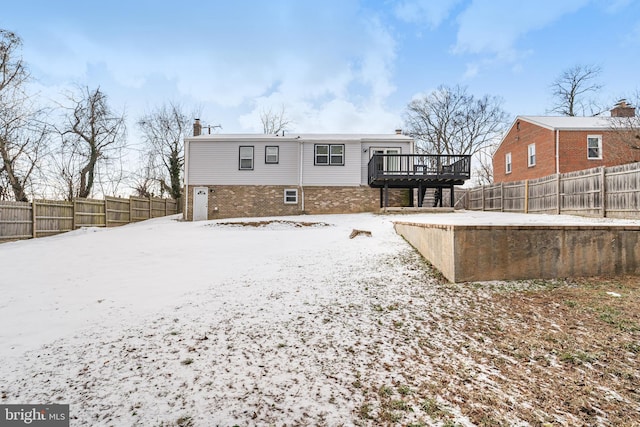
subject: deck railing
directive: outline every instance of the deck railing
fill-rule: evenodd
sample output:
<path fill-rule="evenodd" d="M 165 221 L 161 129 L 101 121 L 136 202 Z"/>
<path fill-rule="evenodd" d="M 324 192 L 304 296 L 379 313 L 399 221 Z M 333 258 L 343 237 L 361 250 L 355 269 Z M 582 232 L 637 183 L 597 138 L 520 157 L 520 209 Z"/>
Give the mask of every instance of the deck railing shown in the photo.
<path fill-rule="evenodd" d="M 430 155 L 408 154 L 374 154 L 368 164 L 368 182 L 371 184 L 382 179 L 406 178 L 439 180 L 440 179 L 465 180 L 470 178 L 471 168 L 471 155 Z"/>

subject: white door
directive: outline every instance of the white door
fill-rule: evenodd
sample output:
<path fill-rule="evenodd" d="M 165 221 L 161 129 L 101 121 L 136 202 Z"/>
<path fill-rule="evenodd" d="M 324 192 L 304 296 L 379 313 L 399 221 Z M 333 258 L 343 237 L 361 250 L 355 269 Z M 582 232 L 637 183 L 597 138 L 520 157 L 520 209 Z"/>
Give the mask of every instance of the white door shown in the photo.
<path fill-rule="evenodd" d="M 193 206 L 193 221 L 208 220 L 208 187 L 194 187 Z"/>

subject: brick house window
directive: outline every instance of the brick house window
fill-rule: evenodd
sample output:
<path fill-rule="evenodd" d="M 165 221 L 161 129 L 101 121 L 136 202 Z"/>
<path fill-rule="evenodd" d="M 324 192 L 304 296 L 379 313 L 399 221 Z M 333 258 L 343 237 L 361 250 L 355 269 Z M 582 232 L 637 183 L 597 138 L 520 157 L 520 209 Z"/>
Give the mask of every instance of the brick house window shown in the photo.
<path fill-rule="evenodd" d="M 253 167 L 254 157 L 254 146 L 239 146 L 239 170 L 253 170 L 254 166 Z"/>
<path fill-rule="evenodd" d="M 277 164 L 279 161 L 279 147 L 277 146 L 266 146 L 265 149 L 265 163 L 268 164 Z"/>
<path fill-rule="evenodd" d="M 314 148 L 315 160 L 315 165 L 337 165 L 341 166 L 344 165 L 344 160 L 345 144 L 316 144 Z"/>
<path fill-rule="evenodd" d="M 296 189 L 285 189 L 284 192 L 284 204 L 297 204 L 298 202 L 298 190 Z"/>
<path fill-rule="evenodd" d="M 535 143 L 533 144 L 528 145 L 528 166 L 531 167 L 536 165 L 536 150 Z"/>
<path fill-rule="evenodd" d="M 511 153 L 506 153 L 505 158 L 505 170 L 506 174 L 508 174 L 512 172 L 512 158 Z"/>
<path fill-rule="evenodd" d="M 592 159 L 601 160 L 602 158 L 602 135 L 587 135 L 587 143 L 588 159 Z"/>

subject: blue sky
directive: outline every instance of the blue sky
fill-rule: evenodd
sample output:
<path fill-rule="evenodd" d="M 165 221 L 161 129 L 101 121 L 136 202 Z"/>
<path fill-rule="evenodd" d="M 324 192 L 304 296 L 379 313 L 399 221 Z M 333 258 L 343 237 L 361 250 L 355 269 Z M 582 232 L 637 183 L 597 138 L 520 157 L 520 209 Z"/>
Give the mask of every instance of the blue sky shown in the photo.
<path fill-rule="evenodd" d="M 464 84 L 475 95 L 493 94 L 504 99 L 503 108 L 511 115 L 541 115 L 551 108 L 550 83 L 564 70 L 579 63 L 602 66 L 603 100 L 609 103 L 640 88 L 640 1 L 624 0 L 404 0 L 400 1 L 328 0 L 319 1 L 285 0 L 190 1 L 170 2 L 141 0 L 79 1 L 22 0 L 4 3 L 0 15 L 0 27 L 16 32 L 23 40 L 23 55 L 44 98 L 59 99 L 60 93 L 77 84 L 103 88 L 115 109 L 125 110 L 131 124 L 145 111 L 166 101 L 180 102 L 188 111 L 197 106 L 205 123 L 222 125 L 224 132 L 261 132 L 259 114 L 262 109 L 285 107 L 295 132 L 391 132 L 402 125 L 404 108 L 412 98 L 442 85 Z"/>

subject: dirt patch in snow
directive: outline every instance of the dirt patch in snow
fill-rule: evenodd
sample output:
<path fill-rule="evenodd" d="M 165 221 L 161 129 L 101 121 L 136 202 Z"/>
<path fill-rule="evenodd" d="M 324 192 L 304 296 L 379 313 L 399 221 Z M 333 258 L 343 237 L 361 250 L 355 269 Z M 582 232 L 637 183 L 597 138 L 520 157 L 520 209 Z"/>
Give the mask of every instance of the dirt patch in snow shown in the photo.
<path fill-rule="evenodd" d="M 205 226 L 214 227 L 248 227 L 261 228 L 273 226 L 282 226 L 294 228 L 311 227 L 323 227 L 330 226 L 330 224 L 319 222 L 303 222 L 299 221 L 277 220 L 266 220 L 264 221 L 243 221 L 221 222 L 209 224 Z"/>

